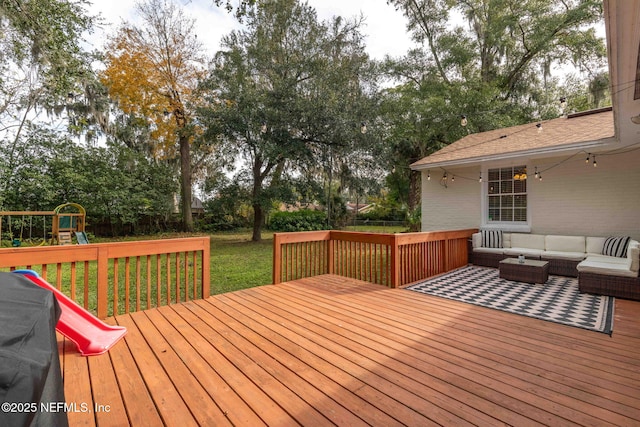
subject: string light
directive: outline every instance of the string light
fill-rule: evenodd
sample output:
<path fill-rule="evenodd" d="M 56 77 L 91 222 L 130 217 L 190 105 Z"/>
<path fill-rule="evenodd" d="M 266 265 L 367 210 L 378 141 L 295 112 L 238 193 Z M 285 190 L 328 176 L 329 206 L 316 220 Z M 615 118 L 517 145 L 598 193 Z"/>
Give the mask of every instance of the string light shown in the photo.
<path fill-rule="evenodd" d="M 588 154 L 586 162 L 588 163 L 593 162 L 593 167 L 597 167 L 597 162 L 594 154 L 581 150 L 546 168 L 541 171 L 539 166 L 535 166 L 535 171 L 534 175 L 535 179 L 542 181 L 543 179 L 542 173 L 560 166 L 569 161 L 584 153 Z M 624 154 L 640 150 L 640 141 L 627 147 L 620 148 L 598 153 L 599 156 L 608 156 Z M 529 177 L 526 172 L 526 168 L 514 171 L 513 180 L 525 180 Z M 450 176 L 453 183 L 456 176 L 453 174 L 449 174 L 447 170 L 442 167 L 443 175 L 441 179 L 441 185 L 446 186 Z M 484 182 L 481 170 L 476 178 L 465 176 L 458 175 L 458 178 L 471 181 Z M 494 188 L 489 180 L 488 190 L 493 192 Z M 427 172 L 427 180 L 431 180 L 430 171 L 429 169 Z"/>
<path fill-rule="evenodd" d="M 588 155 L 585 160 L 585 162 L 587 165 L 590 161 L 591 154 L 589 152 Z"/>
<path fill-rule="evenodd" d="M 467 118 L 465 115 L 461 115 L 461 120 L 460 122 L 461 126 L 466 127 L 468 123 Z"/>
<path fill-rule="evenodd" d="M 366 134 L 367 132 L 367 126 L 366 122 L 362 122 L 361 125 L 361 126 L 360 130 L 362 134 Z"/>

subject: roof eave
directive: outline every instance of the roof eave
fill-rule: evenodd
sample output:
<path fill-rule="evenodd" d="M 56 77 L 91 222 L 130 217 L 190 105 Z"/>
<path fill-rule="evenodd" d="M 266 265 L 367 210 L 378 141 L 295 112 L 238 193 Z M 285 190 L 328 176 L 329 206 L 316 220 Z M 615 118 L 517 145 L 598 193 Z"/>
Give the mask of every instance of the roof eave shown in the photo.
<path fill-rule="evenodd" d="M 548 147 L 530 150 L 526 150 L 507 153 L 501 153 L 493 155 L 430 163 L 424 164 L 415 164 L 409 165 L 411 169 L 417 171 L 427 170 L 433 168 L 442 168 L 456 166 L 471 166 L 488 162 L 506 160 L 524 157 L 534 157 L 539 158 L 552 157 L 578 151 L 598 148 L 618 141 L 612 136 L 608 138 L 584 142 L 567 144 L 559 146 Z"/>

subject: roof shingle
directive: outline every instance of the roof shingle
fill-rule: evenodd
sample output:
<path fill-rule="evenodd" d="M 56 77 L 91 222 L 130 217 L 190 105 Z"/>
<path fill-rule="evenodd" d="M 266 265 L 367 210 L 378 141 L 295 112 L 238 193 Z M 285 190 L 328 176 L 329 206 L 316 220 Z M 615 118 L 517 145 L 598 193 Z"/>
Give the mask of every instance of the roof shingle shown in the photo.
<path fill-rule="evenodd" d="M 410 166 L 414 169 L 420 169 L 429 165 L 445 163 L 454 164 L 458 162 L 463 163 L 476 159 L 483 160 L 507 154 L 526 154 L 527 152 L 566 147 L 570 149 L 571 145 L 610 138 L 615 136 L 613 112 L 610 107 L 571 115 L 542 122 L 542 129 L 538 130 L 537 123 L 531 123 L 479 133 L 471 134 L 416 162 Z"/>

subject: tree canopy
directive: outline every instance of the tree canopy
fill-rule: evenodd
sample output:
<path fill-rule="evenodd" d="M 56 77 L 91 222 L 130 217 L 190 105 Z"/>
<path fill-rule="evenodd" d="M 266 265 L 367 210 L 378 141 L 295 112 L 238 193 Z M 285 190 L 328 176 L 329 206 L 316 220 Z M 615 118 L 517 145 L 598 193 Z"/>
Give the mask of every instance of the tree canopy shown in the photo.
<path fill-rule="evenodd" d="M 294 0 L 272 0 L 261 2 L 246 14 L 246 29 L 232 32 L 222 40 L 223 50 L 218 53 L 212 66 L 210 76 L 202 85 L 210 105 L 201 114 L 211 133 L 223 133 L 220 149 L 223 154 L 246 162 L 237 179 L 244 177 L 250 182 L 254 222 L 253 240 L 259 240 L 265 212 L 278 197 L 282 198 L 287 190 L 286 183 L 318 169 L 318 159 L 332 157 L 352 146 L 359 133 L 367 98 L 366 76 L 368 63 L 357 21 L 347 21 L 337 18 L 330 22 L 319 22 L 313 8 Z"/>
<path fill-rule="evenodd" d="M 142 228 L 143 223 L 159 229 L 171 222 L 175 192 L 180 192 L 183 230 L 194 228 L 191 195 L 204 195 L 206 205 L 215 211 L 207 218 L 220 227 L 253 225 L 253 239 L 258 241 L 269 214 L 283 202 L 324 207 L 328 227 L 342 226 L 348 201 L 374 200 L 388 215 L 418 218 L 420 174 L 411 171 L 409 165 L 467 134 L 551 118 L 563 113 L 557 100 L 566 98 L 568 110 L 586 110 L 609 102 L 604 44 L 593 28 L 603 18 L 600 0 L 388 0 L 406 17 L 407 29 L 419 46 L 402 57 L 374 62 L 367 56 L 363 28 L 365 17 L 320 19 L 312 6 L 300 0 L 213 0 L 209 5 L 227 10 L 239 20 L 238 30 L 225 35 L 219 49 L 207 58 L 192 18 L 186 16 L 185 3 L 172 0 L 144 0 L 135 7 L 141 21 L 125 22 L 109 37 L 103 51 L 86 52 L 82 38 L 102 21 L 88 13 L 86 0 L 0 0 L 0 207 L 13 210 L 50 209 L 65 201 L 80 202 L 112 235 Z"/>
<path fill-rule="evenodd" d="M 107 67 L 102 76 L 103 83 L 108 87 L 110 95 L 118 104 L 118 108 L 128 115 L 145 119 L 154 125 L 150 136 L 155 143 L 152 149 L 155 158 L 170 158 L 178 156 L 180 160 L 182 216 L 185 229 L 191 231 L 193 227 L 191 208 L 192 188 L 191 145 L 202 131 L 193 121 L 192 108 L 198 101 L 194 96 L 194 91 L 203 75 L 205 62 L 202 47 L 194 30 L 194 21 L 186 17 L 183 12 L 175 3 L 164 0 L 149 0 L 137 4 L 137 10 L 143 21 L 142 27 L 126 22 L 106 46 L 105 59 Z"/>
<path fill-rule="evenodd" d="M 390 158 L 395 159 L 395 183 L 405 186 L 409 206 L 412 210 L 418 202 L 419 175 L 408 171 L 407 165 L 462 137 L 468 132 L 478 132 L 556 117 L 560 114 L 559 98 L 572 98 L 572 106 L 587 107 L 599 104 L 595 98 L 585 106 L 583 93 L 585 85 L 566 87 L 552 71 L 556 67 L 571 66 L 586 73 L 591 81 L 601 81 L 606 55 L 603 41 L 596 36 L 593 24 L 602 19 L 602 4 L 596 0 L 568 0 L 559 2 L 552 0 L 388 0 L 407 17 L 407 28 L 422 47 L 410 52 L 404 58 L 389 60 L 384 65 L 388 73 L 397 78 L 398 84 L 387 91 L 383 111 L 390 124 Z M 465 127 L 459 125 L 464 115 Z M 602 89 L 602 84 L 591 87 Z"/>

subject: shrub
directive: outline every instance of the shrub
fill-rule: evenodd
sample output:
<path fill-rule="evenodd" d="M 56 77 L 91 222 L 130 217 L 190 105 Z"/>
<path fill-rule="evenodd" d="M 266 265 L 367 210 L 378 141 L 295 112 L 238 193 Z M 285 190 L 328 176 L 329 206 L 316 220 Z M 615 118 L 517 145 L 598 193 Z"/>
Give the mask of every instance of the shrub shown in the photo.
<path fill-rule="evenodd" d="M 301 211 L 289 212 L 277 212 L 272 215 L 268 226 L 270 230 L 283 232 L 310 231 L 326 229 L 327 218 L 325 213 L 320 211 L 306 210 L 299 210 Z"/>

